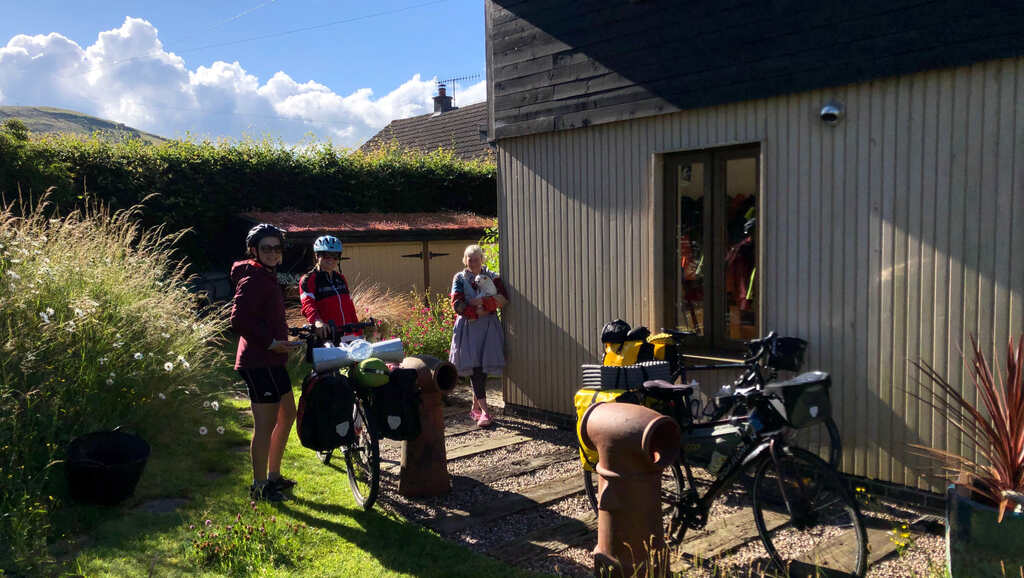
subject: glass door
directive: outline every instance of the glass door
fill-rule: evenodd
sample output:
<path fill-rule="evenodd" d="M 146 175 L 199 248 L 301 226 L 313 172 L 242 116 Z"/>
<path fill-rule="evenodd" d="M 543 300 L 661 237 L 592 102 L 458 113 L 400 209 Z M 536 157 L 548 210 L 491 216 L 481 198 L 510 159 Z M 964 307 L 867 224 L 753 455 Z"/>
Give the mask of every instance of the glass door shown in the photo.
<path fill-rule="evenodd" d="M 666 293 L 668 297 L 666 326 L 696 333 L 699 337 L 692 344 L 709 349 L 734 349 L 744 340 L 758 337 L 759 301 L 758 288 L 757 216 L 759 177 L 759 152 L 757 147 L 739 148 L 678 154 L 666 156 L 664 177 L 666 210 L 665 231 Z"/>

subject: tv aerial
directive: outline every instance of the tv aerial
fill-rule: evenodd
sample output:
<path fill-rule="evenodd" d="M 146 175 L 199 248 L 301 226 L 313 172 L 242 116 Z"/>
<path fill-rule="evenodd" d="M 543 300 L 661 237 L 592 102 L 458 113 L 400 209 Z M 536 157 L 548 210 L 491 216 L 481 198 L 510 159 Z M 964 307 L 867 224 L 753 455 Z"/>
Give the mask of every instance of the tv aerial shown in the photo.
<path fill-rule="evenodd" d="M 451 95 L 454 102 L 456 82 L 473 81 L 482 77 L 480 73 L 475 74 L 459 76 L 436 81 L 436 87 L 439 91 L 447 86 L 451 86 Z"/>

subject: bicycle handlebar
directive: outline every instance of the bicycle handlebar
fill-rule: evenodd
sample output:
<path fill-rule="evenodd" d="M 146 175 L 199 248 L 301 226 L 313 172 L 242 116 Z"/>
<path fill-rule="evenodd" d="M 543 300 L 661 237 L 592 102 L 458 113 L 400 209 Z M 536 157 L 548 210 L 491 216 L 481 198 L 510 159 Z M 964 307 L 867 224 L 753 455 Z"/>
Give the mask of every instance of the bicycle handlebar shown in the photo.
<path fill-rule="evenodd" d="M 356 331 L 377 326 L 379 322 L 370 316 L 366 321 L 335 326 L 331 321 L 330 326 L 333 332 L 340 334 L 350 333 Z M 315 336 L 315 326 L 308 324 L 301 327 L 289 327 L 288 331 L 290 335 L 310 338 Z"/>

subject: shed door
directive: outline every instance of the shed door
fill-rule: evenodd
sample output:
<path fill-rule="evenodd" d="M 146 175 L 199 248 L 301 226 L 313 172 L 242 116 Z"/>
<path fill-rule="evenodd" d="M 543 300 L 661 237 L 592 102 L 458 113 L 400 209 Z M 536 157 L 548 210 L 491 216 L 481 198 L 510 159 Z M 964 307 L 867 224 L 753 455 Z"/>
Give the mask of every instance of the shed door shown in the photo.
<path fill-rule="evenodd" d="M 666 325 L 697 333 L 700 339 L 695 344 L 712 349 L 729 349 L 738 347 L 742 341 L 759 336 L 759 319 L 757 221 L 759 186 L 759 147 L 737 148 L 670 155 L 666 157 L 664 175 L 666 207 L 665 238 L 671 240 L 665 250 L 667 276 L 665 283 L 666 295 L 671 297 Z"/>
<path fill-rule="evenodd" d="M 344 255 L 347 259 L 342 263 L 342 269 L 350 285 L 354 286 L 360 282 L 372 282 L 395 292 L 404 292 L 415 288 L 423 290 L 423 258 L 408 258 L 402 256 L 421 252 L 421 242 L 402 242 L 400 243 L 346 243 L 344 247 Z"/>

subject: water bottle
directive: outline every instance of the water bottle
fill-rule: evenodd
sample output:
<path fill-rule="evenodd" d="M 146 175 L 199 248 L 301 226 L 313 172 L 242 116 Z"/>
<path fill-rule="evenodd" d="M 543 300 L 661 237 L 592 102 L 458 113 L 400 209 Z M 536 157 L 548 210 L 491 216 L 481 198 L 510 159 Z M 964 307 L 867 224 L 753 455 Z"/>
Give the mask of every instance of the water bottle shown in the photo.
<path fill-rule="evenodd" d="M 357 363 L 370 357 L 372 353 L 372 345 L 368 342 L 362 339 L 355 339 L 347 344 L 347 346 L 343 345 L 348 349 L 350 358 Z"/>
<path fill-rule="evenodd" d="M 708 471 L 713 474 L 718 474 L 724 465 L 728 456 L 725 451 L 725 440 L 722 438 L 717 438 L 715 449 L 708 466 Z"/>

